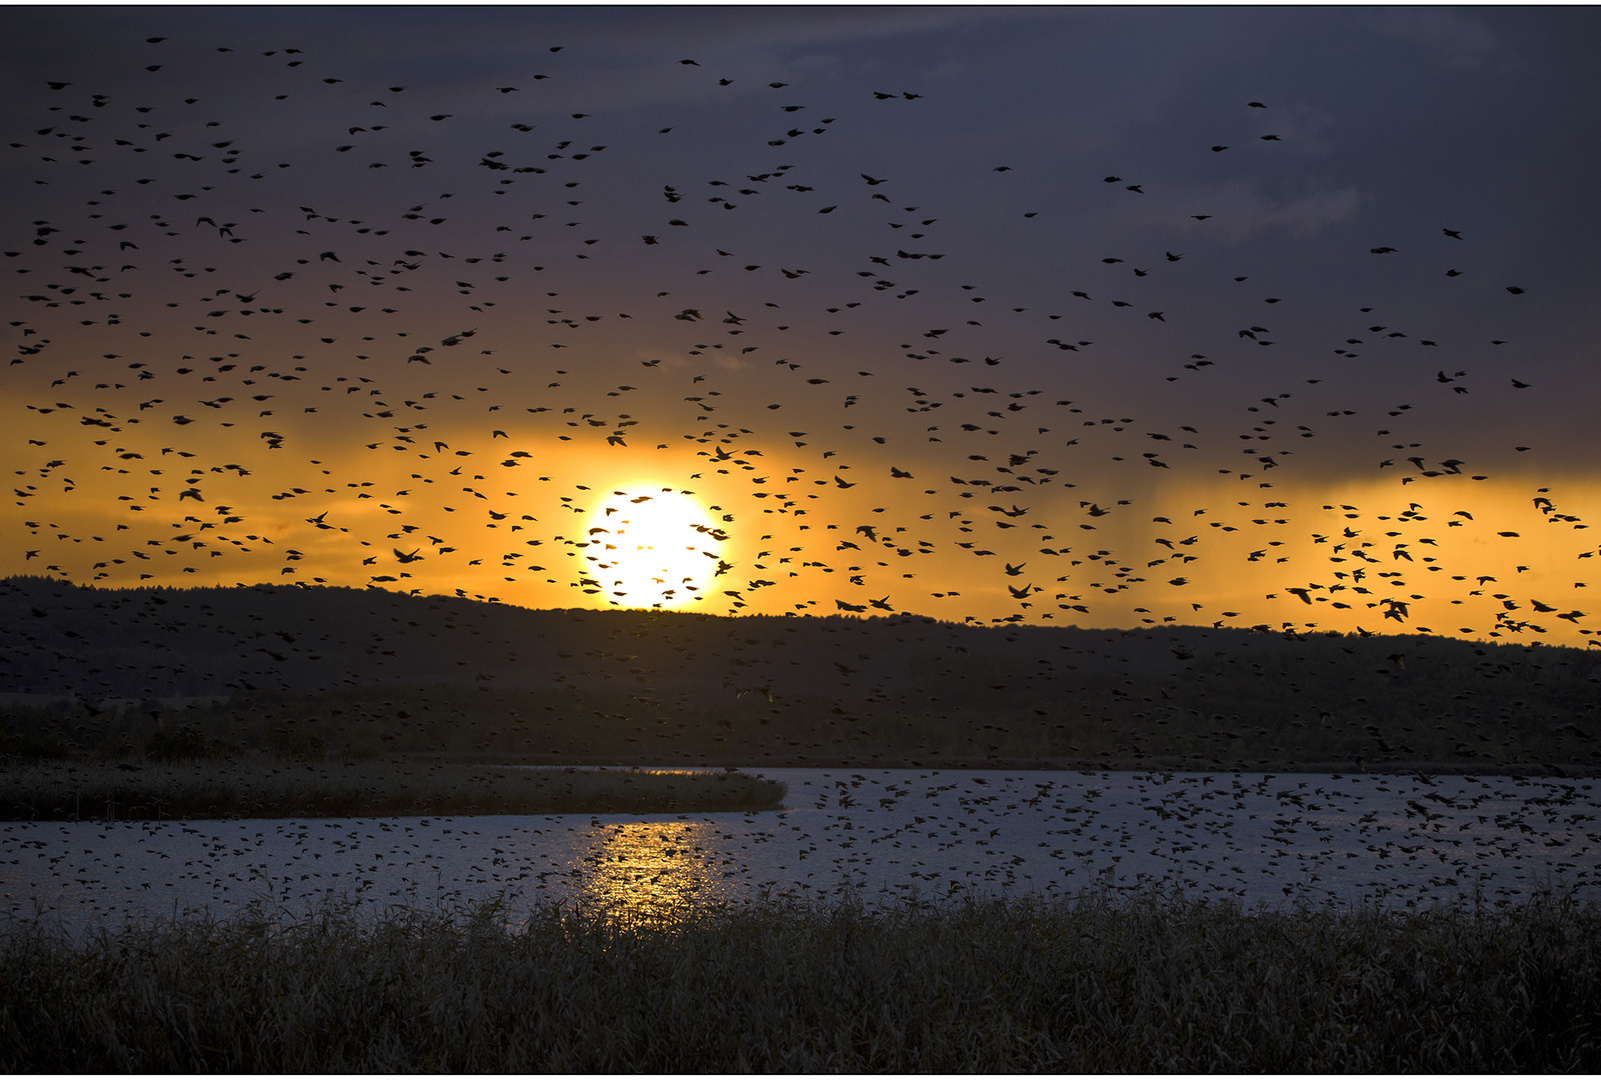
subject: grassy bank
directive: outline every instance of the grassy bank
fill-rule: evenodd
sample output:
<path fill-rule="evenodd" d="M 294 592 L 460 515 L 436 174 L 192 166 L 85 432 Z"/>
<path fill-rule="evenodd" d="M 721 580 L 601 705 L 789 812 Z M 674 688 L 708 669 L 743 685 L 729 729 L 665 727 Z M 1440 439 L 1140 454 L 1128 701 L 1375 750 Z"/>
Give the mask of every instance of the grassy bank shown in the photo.
<path fill-rule="evenodd" d="M 781 805 L 785 786 L 740 773 L 498 768 L 464 763 L 372 761 L 341 764 L 296 762 L 262 757 L 248 760 L 215 760 L 146 764 L 74 761 L 29 763 L 0 767 L 0 820 L 125 820 L 433 815 L 723 811 L 769 809 Z"/>
<path fill-rule="evenodd" d="M 1601 1069 L 1601 915 L 1553 901 L 1506 913 L 1244 912 L 1232 907 L 1148 897 L 1134 900 L 999 901 L 888 910 L 759 906 L 691 916 L 673 925 L 625 925 L 585 911 L 541 910 L 515 931 L 491 912 L 464 921 L 404 913 L 364 926 L 337 912 L 286 928 L 263 922 L 191 923 L 103 932 L 78 945 L 30 923 L 0 933 L 0 1069 L 54 1072 L 456 1072 L 1023 1071 L 1520 1072 Z"/>

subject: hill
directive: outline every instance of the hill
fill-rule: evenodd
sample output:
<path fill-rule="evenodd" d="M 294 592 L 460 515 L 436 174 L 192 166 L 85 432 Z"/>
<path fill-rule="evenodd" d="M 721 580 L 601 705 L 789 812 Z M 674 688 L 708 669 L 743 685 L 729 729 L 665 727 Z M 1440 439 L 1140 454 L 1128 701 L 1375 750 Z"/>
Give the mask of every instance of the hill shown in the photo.
<path fill-rule="evenodd" d="M 457 598 L 335 588 L 95 589 L 40 577 L 0 580 L 0 682 L 10 749 L 127 751 L 187 729 L 203 746 L 313 752 L 479 755 L 510 760 L 854 766 L 1000 764 L 1115 768 L 1592 771 L 1601 754 L 1592 747 L 1601 657 L 1566 647 L 1478 643 L 1419 635 L 1308 635 L 1170 625 L 1139 630 L 960 625 L 913 617 L 727 617 L 660 611 L 530 610 Z"/>

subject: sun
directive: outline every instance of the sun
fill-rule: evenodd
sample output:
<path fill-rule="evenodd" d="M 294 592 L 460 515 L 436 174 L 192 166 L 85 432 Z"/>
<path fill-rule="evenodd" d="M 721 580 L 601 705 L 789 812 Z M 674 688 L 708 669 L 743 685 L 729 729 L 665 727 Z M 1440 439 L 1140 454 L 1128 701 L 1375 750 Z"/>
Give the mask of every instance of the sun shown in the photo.
<path fill-rule="evenodd" d="M 613 604 L 626 607 L 681 608 L 697 603 L 716 574 L 727 537 L 710 511 L 694 498 L 667 488 L 642 487 L 616 493 L 591 516 L 588 527 L 589 582 L 611 596 Z"/>

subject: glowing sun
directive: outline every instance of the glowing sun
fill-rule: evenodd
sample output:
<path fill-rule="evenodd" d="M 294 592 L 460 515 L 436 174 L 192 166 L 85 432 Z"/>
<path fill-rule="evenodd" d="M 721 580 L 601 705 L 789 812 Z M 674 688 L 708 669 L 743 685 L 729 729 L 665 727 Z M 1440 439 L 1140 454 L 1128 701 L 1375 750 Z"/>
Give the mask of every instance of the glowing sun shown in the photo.
<path fill-rule="evenodd" d="M 677 608 L 695 603 L 716 573 L 726 537 L 707 508 L 692 497 L 666 489 L 641 488 L 618 492 L 592 515 L 588 528 L 590 582 L 613 597 L 613 603 L 628 607 Z"/>

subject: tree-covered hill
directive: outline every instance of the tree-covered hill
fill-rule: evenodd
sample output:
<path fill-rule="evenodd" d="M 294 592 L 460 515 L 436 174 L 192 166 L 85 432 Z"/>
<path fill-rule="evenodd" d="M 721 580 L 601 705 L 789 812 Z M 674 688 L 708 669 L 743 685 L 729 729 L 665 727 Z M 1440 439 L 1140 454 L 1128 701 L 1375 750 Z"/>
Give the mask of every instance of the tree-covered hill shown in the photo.
<path fill-rule="evenodd" d="M 8 695 L 10 740 L 52 731 L 62 746 L 143 746 L 152 735 L 187 725 L 228 746 L 521 755 L 554 760 L 841 764 L 1028 762 L 1094 766 L 1228 768 L 1590 768 L 1600 758 L 1592 737 L 1601 689 L 1601 658 L 1583 650 L 1412 636 L 1307 635 L 1170 625 L 1139 630 L 958 625 L 914 617 L 723 617 L 660 611 L 531 610 L 456 598 L 334 588 L 269 587 L 101 590 L 40 578 L 0 581 L 0 694 Z"/>

